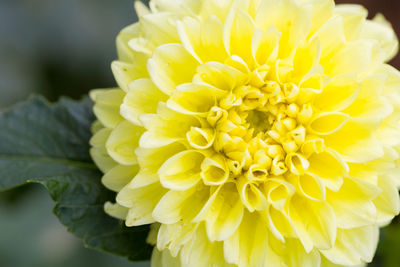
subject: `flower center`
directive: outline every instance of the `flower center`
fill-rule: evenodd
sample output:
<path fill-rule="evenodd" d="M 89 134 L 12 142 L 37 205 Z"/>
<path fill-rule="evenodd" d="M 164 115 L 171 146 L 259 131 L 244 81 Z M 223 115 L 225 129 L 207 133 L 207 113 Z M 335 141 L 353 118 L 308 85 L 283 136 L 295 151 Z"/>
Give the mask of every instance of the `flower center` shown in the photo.
<path fill-rule="evenodd" d="M 311 106 L 307 104 L 299 105 L 298 98 L 300 91 L 295 84 L 280 84 L 276 82 L 269 81 L 259 88 L 249 84 L 237 87 L 220 100 L 218 106 L 214 106 L 208 116 L 208 122 L 214 126 L 216 133 L 216 138 L 213 145 L 215 150 L 226 158 L 231 174 L 235 177 L 246 175 L 249 180 L 263 180 L 270 176 L 283 175 L 287 173 L 302 174 L 307 170 L 309 163 L 301 151 L 306 139 L 306 129 L 304 125 L 311 118 L 312 112 Z"/>
<path fill-rule="evenodd" d="M 248 112 L 248 114 L 246 120 L 248 122 L 250 129 L 254 129 L 254 135 L 256 135 L 261 132 L 262 133 L 267 132 L 271 127 L 270 120 L 270 116 L 268 113 L 258 110 L 252 110 Z"/>

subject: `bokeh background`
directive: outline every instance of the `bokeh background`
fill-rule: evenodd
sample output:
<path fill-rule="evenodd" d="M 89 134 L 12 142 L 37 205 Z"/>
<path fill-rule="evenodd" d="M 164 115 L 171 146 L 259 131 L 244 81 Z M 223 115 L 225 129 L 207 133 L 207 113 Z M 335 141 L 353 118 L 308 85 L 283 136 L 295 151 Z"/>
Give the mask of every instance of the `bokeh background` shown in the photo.
<path fill-rule="evenodd" d="M 121 29 L 137 20 L 133 8 L 133 0 L 0 0 L 0 110 L 5 109 L 17 102 L 25 99 L 32 93 L 41 94 L 53 101 L 64 95 L 77 99 L 84 95 L 93 88 L 107 88 L 115 85 L 110 69 L 110 62 L 116 58 L 115 45 L 115 37 Z M 0 267 L 89 267 L 93 266 L 100 267 L 115 266 L 148 267 L 150 263 L 130 263 L 124 259 L 85 248 L 81 240 L 68 233 L 51 212 L 53 204 L 45 190 L 37 185 L 29 185 L 7 192 L 0 193 Z M 400 267 L 400 225 L 398 217 L 393 224 L 383 230 L 377 256 L 371 267 Z M 378 12 L 384 14 L 392 23 L 400 36 L 400 0 L 337 0 L 337 3 L 361 3 L 369 9 L 371 18 Z M 400 55 L 391 62 L 395 67 L 400 68 Z"/>

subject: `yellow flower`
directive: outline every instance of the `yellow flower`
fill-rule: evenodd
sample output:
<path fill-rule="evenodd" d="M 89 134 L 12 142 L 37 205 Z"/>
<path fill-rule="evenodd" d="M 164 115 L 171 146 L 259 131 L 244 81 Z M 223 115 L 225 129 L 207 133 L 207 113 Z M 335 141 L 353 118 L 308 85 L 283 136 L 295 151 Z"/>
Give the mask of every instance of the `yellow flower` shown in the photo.
<path fill-rule="evenodd" d="M 380 14 L 374 20 L 367 20 L 367 11 L 359 5 L 336 5 L 330 0 L 153 0 L 148 8 L 136 2 L 139 22 L 124 29 L 116 40 L 120 59 L 111 65 L 119 88 L 93 91 L 94 111 L 98 119 L 93 128 L 92 157 L 104 173 L 103 182 L 106 187 L 117 192 L 116 204 L 107 203 L 105 209 L 111 215 L 124 220 L 127 226 L 153 224 L 148 241 L 156 246 L 153 256 L 153 266 L 172 267 L 179 266 L 202 267 L 357 266 L 371 261 L 377 245 L 379 227 L 389 223 L 399 212 L 400 94 L 400 72 L 386 64 L 397 52 L 398 42 L 390 25 Z"/>

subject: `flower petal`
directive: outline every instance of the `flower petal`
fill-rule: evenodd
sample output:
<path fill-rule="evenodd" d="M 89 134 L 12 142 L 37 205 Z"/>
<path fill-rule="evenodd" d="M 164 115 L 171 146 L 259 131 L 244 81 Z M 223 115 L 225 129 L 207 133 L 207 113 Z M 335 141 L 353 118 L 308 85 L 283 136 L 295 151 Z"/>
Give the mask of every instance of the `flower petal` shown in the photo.
<path fill-rule="evenodd" d="M 255 30 L 255 25 L 253 19 L 246 13 L 241 10 L 232 9 L 227 18 L 224 29 L 223 34 L 223 40 L 225 47 L 226 51 L 228 51 L 229 55 L 235 55 L 239 57 L 245 61 L 249 65 L 253 64 L 251 51 L 251 47 L 252 37 Z"/>
<path fill-rule="evenodd" d="M 258 212 L 251 213 L 245 212 L 242 222 L 235 234 L 228 239 L 224 241 L 224 251 L 225 257 L 229 263 L 234 263 L 241 267 L 250 266 L 264 266 L 267 249 L 267 230 L 266 226 L 261 219 Z"/>
<path fill-rule="evenodd" d="M 155 207 L 167 190 L 161 186 L 162 185 L 158 182 L 142 187 L 138 188 L 131 188 L 129 184 L 122 189 L 118 194 L 116 199 L 118 204 L 125 207 L 130 208 L 125 222 L 127 226 L 136 226 L 148 224 L 156 222 L 153 218 L 152 213 Z"/>
<path fill-rule="evenodd" d="M 210 210 L 207 215 L 206 220 L 206 225 L 207 233 L 208 237 L 211 242 L 218 241 L 223 241 L 232 236 L 239 226 L 242 220 L 244 212 L 244 208 L 239 196 L 236 188 L 234 184 L 228 183 L 219 190 L 218 195 L 211 206 Z"/>
<path fill-rule="evenodd" d="M 123 119 L 120 114 L 119 109 L 124 97 L 125 97 L 125 92 L 119 89 L 113 89 L 109 90 L 95 90 L 90 92 L 90 96 L 95 103 L 93 109 L 94 113 L 99 120 L 105 127 L 112 128 L 116 127 L 118 123 L 120 123 Z"/>
<path fill-rule="evenodd" d="M 279 50 L 279 42 L 281 35 L 277 28 L 273 26 L 264 31 L 256 29 L 252 38 L 252 42 L 251 46 L 252 50 L 252 55 L 255 60 L 257 64 L 261 66 L 265 64 L 272 65 L 275 60 L 277 59 Z"/>
<path fill-rule="evenodd" d="M 398 41 L 395 33 L 390 22 L 387 21 L 382 14 L 377 14 L 372 21 L 366 21 L 363 26 L 361 30 L 360 36 L 361 38 L 377 40 L 385 51 L 386 52 L 385 61 L 389 61 L 397 54 L 398 50 Z"/>
<path fill-rule="evenodd" d="M 315 247 L 319 249 L 328 249 L 332 247 L 336 238 L 336 228 L 337 228 L 335 216 L 331 207 L 325 202 L 315 201 L 302 197 L 294 196 L 291 201 L 289 208 L 289 215 L 293 224 L 293 226 L 307 253 L 311 251 Z"/>
<path fill-rule="evenodd" d="M 299 176 L 297 182 L 298 188 L 302 195 L 313 200 L 318 201 L 325 201 L 326 194 L 326 190 L 323 183 L 319 177 L 311 174 L 312 173 L 306 173 L 305 175 Z"/>
<path fill-rule="evenodd" d="M 206 116 L 206 114 L 217 102 L 224 94 L 225 96 L 225 91 L 206 84 L 196 83 L 187 83 L 179 86 L 176 91 L 172 94 L 170 98 L 167 102 L 167 106 L 172 109 L 176 111 L 184 114 L 193 115 L 199 115 Z"/>
<path fill-rule="evenodd" d="M 312 5 L 299 5 L 297 1 L 289 0 L 276 1 L 272 0 L 263 0 L 261 2 L 255 18 L 255 22 L 258 28 L 265 30 L 274 25 L 282 34 L 280 41 L 280 57 L 284 58 L 290 55 L 297 44 L 298 44 L 305 40 L 310 30 L 312 18 Z"/>
<path fill-rule="evenodd" d="M 197 82 L 203 82 L 215 87 L 223 90 L 228 92 L 243 84 L 246 78 L 246 75 L 238 70 L 228 65 L 217 62 L 208 62 L 203 64 L 198 67 L 196 76 L 193 78 Z"/>
<path fill-rule="evenodd" d="M 223 184 L 228 180 L 229 176 L 229 170 L 226 163 L 225 158 L 219 155 L 214 155 L 216 156 L 205 158 L 203 162 L 202 161 L 201 170 L 202 170 L 201 174 L 204 184 L 209 185 L 219 185 Z"/>
<path fill-rule="evenodd" d="M 382 192 L 379 187 L 375 186 L 374 185 L 355 178 L 345 178 L 341 189 L 337 192 L 328 191 L 327 200 L 333 209 L 336 215 L 338 227 L 343 229 L 347 229 L 370 225 L 375 223 L 377 219 L 377 210 L 372 202 Z"/>
<path fill-rule="evenodd" d="M 107 172 L 117 165 L 117 164 L 109 155 L 105 146 L 107 140 L 110 135 L 112 130 L 107 128 L 103 128 L 100 130 L 91 138 L 90 143 L 92 147 L 90 150 L 90 154 L 95 163 L 103 173 Z"/>
<path fill-rule="evenodd" d="M 107 188 L 116 192 L 118 192 L 132 180 L 139 171 L 140 167 L 138 165 L 128 166 L 121 165 L 117 165 L 106 173 L 102 178 L 102 182 Z"/>
<path fill-rule="evenodd" d="M 347 174 L 349 170 L 348 166 L 338 154 L 334 150 L 328 149 L 318 154 L 313 154 L 308 160 L 310 163 L 310 167 L 308 171 L 311 175 L 315 175 L 319 177 L 324 185 L 330 189 L 334 191 L 338 191 L 342 185 L 343 179 Z"/>
<path fill-rule="evenodd" d="M 210 195 L 208 188 L 202 185 L 198 185 L 198 186 L 190 188 L 189 190 L 181 191 L 169 191 L 160 201 L 155 208 L 153 212 L 153 218 L 157 221 L 163 224 L 172 224 L 184 221 L 188 222 L 196 216 L 204 205 L 208 199 Z"/>
<path fill-rule="evenodd" d="M 324 23 L 321 27 L 311 38 L 311 40 L 318 39 L 320 43 L 321 47 L 321 63 L 329 61 L 333 54 L 344 45 L 345 41 L 345 37 L 343 29 L 343 22 L 342 18 L 338 16 L 331 17 L 325 24 Z"/>
<path fill-rule="evenodd" d="M 154 52 L 152 58 L 148 62 L 148 70 L 152 80 L 157 87 L 163 92 L 169 96 L 176 88 L 180 84 L 191 82 L 196 70 L 198 63 L 187 51 L 181 44 L 166 44 L 157 48 Z"/>
<path fill-rule="evenodd" d="M 195 233 L 198 228 L 198 224 L 191 223 L 187 224 L 178 223 L 174 224 L 161 224 L 158 234 L 156 238 L 156 242 L 157 247 L 160 251 L 164 250 L 168 250 L 171 252 L 172 256 L 177 257 L 182 247 L 187 243 L 188 243 Z"/>
<path fill-rule="evenodd" d="M 363 80 L 362 87 L 359 96 L 355 100 L 347 109 L 343 111 L 353 117 L 371 118 L 382 119 L 388 117 L 393 111 L 393 107 L 389 100 L 382 96 L 382 92 L 384 88 L 387 78 L 385 74 L 374 74 L 367 77 Z"/>
<path fill-rule="evenodd" d="M 352 73 L 354 72 L 357 73 L 359 77 L 366 73 L 371 64 L 372 60 L 372 55 L 373 47 L 372 43 L 365 41 L 356 41 L 348 43 L 332 56 L 328 62 L 322 64 L 325 70 L 325 73 L 332 77 L 343 74 Z"/>
<path fill-rule="evenodd" d="M 147 148 L 155 148 L 163 146 L 179 141 L 185 140 L 187 132 L 190 131 L 191 127 L 199 127 L 201 126 L 199 122 L 196 118 L 174 111 L 170 109 L 163 103 L 159 103 L 157 113 L 159 114 L 146 114 L 141 116 L 140 119 L 144 126 L 148 131 L 143 134 L 140 140 L 140 146 Z"/>
<path fill-rule="evenodd" d="M 380 121 L 375 119 L 357 119 L 353 118 L 347 122 L 344 126 L 334 133 L 324 137 L 326 146 L 336 150 L 343 158 L 346 162 L 363 163 L 382 157 L 384 153 L 382 145 L 379 141 L 373 134 L 380 125 Z"/>
<path fill-rule="evenodd" d="M 116 42 L 119 61 L 128 63 L 131 62 L 135 62 L 136 65 L 141 67 L 136 68 L 135 77 L 140 78 L 148 77 L 146 66 L 146 62 L 148 58 L 147 54 L 137 51 L 133 49 L 129 46 L 129 41 L 133 39 L 138 38 L 140 34 L 140 27 L 139 23 L 135 23 L 131 25 L 124 28 L 120 33 L 117 38 L 117 42 Z"/>
<path fill-rule="evenodd" d="M 342 5 L 337 5 L 334 10 L 334 15 L 342 17 L 343 23 L 343 27 L 347 42 L 348 41 L 352 41 L 358 39 L 360 36 L 360 32 L 364 24 L 368 14 L 368 10 L 362 6 L 357 4 L 349 5 L 344 4 Z"/>
<path fill-rule="evenodd" d="M 158 172 L 161 182 L 163 186 L 170 189 L 179 191 L 186 190 L 196 185 L 201 179 L 200 172 L 201 174 L 201 164 L 205 157 L 202 153 L 194 150 L 189 150 L 178 153 L 166 161 L 160 168 Z"/>
<path fill-rule="evenodd" d="M 329 83 L 322 91 L 321 93 L 317 95 L 314 101 L 314 105 L 324 112 L 335 111 L 341 111 L 351 105 L 355 101 L 359 94 L 361 88 L 361 84 L 356 81 L 356 74 L 347 74 L 334 77 Z"/>
<path fill-rule="evenodd" d="M 107 140 L 106 147 L 108 152 L 113 159 L 119 163 L 123 165 L 132 165 L 137 163 L 136 155 L 133 153 L 138 146 L 140 138 L 145 129 L 141 127 L 134 125 L 127 121 L 123 121 L 113 130 Z"/>
<path fill-rule="evenodd" d="M 199 227 L 189 242 L 183 248 L 181 254 L 181 260 L 185 266 L 192 266 L 196 267 L 209 266 L 234 267 L 225 261 L 223 253 L 223 246 L 222 242 L 215 242 L 211 243 L 208 239 L 204 225 L 202 223 Z"/>
<path fill-rule="evenodd" d="M 310 131 L 315 134 L 320 135 L 328 135 L 340 130 L 347 122 L 350 118 L 347 114 L 338 112 L 329 112 L 327 113 L 323 113 L 319 114 L 315 117 L 314 117 L 310 123 Z"/>
<path fill-rule="evenodd" d="M 186 17 L 181 21 L 179 21 L 177 27 L 183 45 L 198 61 L 204 63 L 214 61 L 224 62 L 228 55 L 228 54 L 223 45 L 223 25 L 219 18 L 212 13 L 202 24 L 197 20 L 190 17 Z"/>
<path fill-rule="evenodd" d="M 131 188 L 138 188 L 159 181 L 159 176 L 157 172 L 164 162 L 174 155 L 186 149 L 184 145 L 180 143 L 173 143 L 171 144 L 157 148 L 145 148 L 139 147 L 135 152 L 137 156 L 137 160 L 140 167 L 139 173 L 135 177 L 131 182 Z"/>
<path fill-rule="evenodd" d="M 158 89 L 150 79 L 138 79 L 133 82 L 129 85 L 129 89 L 126 95 L 120 108 L 121 114 L 124 118 L 137 125 L 141 125 L 139 118 L 141 115 L 151 113 L 156 113 L 158 104 L 160 102 L 164 102 L 167 100 L 167 96 Z"/>
<path fill-rule="evenodd" d="M 173 257 L 171 254 L 169 250 L 166 250 L 160 251 L 156 248 L 154 248 L 153 251 L 151 259 L 151 267 L 180 267 L 182 266 L 179 257 Z"/>
<path fill-rule="evenodd" d="M 121 220 L 125 220 L 127 216 L 129 209 L 120 205 L 116 203 L 114 204 L 110 202 L 106 202 L 104 206 L 104 211 L 109 215 L 113 217 Z"/>
<path fill-rule="evenodd" d="M 118 61 L 114 61 L 111 66 L 113 71 L 114 77 L 118 85 L 123 91 L 127 92 L 129 89 L 129 84 L 133 81 L 140 78 L 145 78 L 148 76 L 145 68 L 139 64 L 132 64 L 124 62 Z"/>
<path fill-rule="evenodd" d="M 322 254 L 333 263 L 341 265 L 352 266 L 360 264 L 371 261 L 375 252 L 378 241 L 379 233 L 379 229 L 375 226 L 368 226 L 364 227 L 356 228 L 345 230 L 347 229 L 338 229 L 337 238 L 334 247 L 328 250 L 321 250 Z"/>
<path fill-rule="evenodd" d="M 239 177 L 237 185 L 237 189 L 239 193 L 239 195 L 243 203 L 250 212 L 254 212 L 256 210 L 264 210 L 267 206 L 267 201 L 265 195 L 260 190 L 253 182 L 249 181 L 243 177 Z"/>
<path fill-rule="evenodd" d="M 384 192 L 377 197 L 373 202 L 377 209 L 378 213 L 378 218 L 380 225 L 384 225 L 391 221 L 393 217 L 398 215 L 400 212 L 400 204 L 398 188 L 396 186 L 395 180 L 391 177 L 387 175 L 381 175 L 378 179 L 378 185 Z"/>
<path fill-rule="evenodd" d="M 142 30 L 141 32 L 143 35 L 143 40 L 146 40 L 146 45 L 149 49 L 153 49 L 161 45 L 171 43 L 175 43 L 179 42 L 179 39 L 175 24 L 174 22 L 177 18 L 176 14 L 174 14 L 167 12 L 158 12 L 145 15 L 141 17 L 139 22 Z"/>

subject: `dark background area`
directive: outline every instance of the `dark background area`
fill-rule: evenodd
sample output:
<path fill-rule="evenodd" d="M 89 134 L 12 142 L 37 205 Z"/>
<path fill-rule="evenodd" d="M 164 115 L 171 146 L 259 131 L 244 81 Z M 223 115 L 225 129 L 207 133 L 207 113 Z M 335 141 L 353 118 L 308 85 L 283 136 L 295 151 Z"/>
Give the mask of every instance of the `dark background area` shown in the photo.
<path fill-rule="evenodd" d="M 78 99 L 92 89 L 111 87 L 115 85 L 110 68 L 111 61 L 116 58 L 115 45 L 115 37 L 123 27 L 132 23 L 137 19 L 133 10 L 133 0 L 0 0 L 0 111 L 26 98 L 33 93 L 41 94 L 54 101 L 63 95 Z M 43 188 L 36 185 L 30 185 L 0 194 L 0 267 L 45 267 L 94 266 L 98 267 L 115 266 L 150 266 L 146 263 L 129 264 L 126 260 L 83 248 L 82 241 L 70 235 L 51 212 L 53 203 Z M 400 266 L 400 225 L 397 221 L 382 232 L 378 253 L 373 266 L 396 267 Z M 369 9 L 371 18 L 378 12 L 384 14 L 393 25 L 399 36 L 400 32 L 400 0 L 362 0 L 345 1 L 341 0 L 336 3 L 361 3 Z M 400 55 L 391 62 L 396 67 L 400 68 Z"/>

